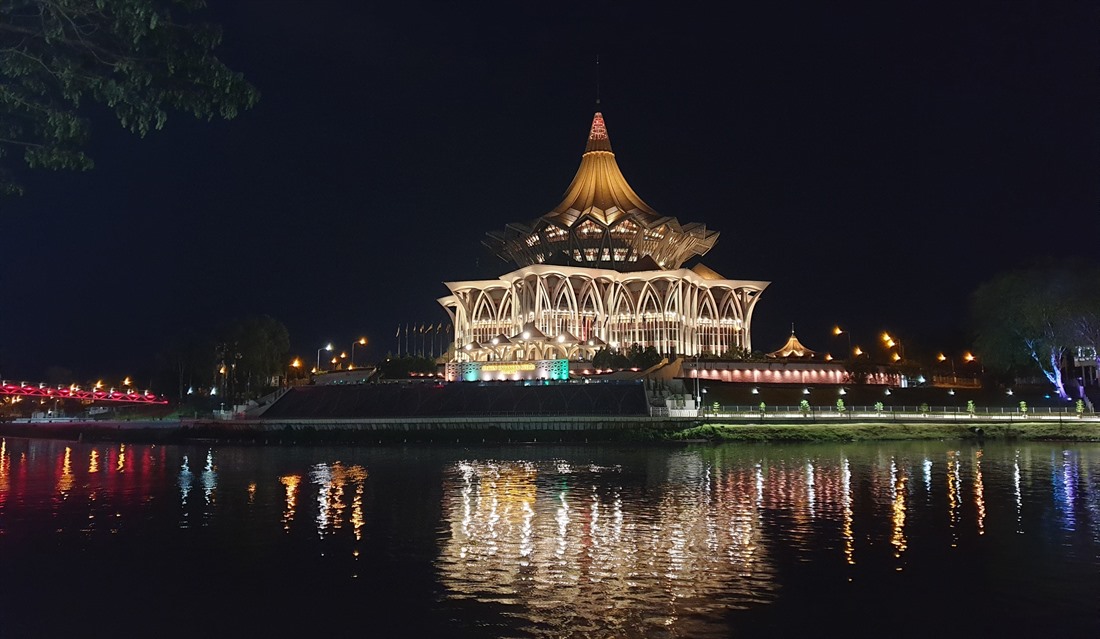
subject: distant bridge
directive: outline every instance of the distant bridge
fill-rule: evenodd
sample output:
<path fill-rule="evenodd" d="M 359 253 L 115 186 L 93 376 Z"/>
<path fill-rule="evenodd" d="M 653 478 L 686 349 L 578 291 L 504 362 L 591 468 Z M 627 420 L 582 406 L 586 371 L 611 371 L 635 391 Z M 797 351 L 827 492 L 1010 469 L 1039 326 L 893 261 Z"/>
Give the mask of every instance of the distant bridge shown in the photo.
<path fill-rule="evenodd" d="M 143 393 L 133 390 L 123 392 L 112 389 L 108 390 L 82 390 L 75 386 L 61 386 L 55 387 L 44 384 L 29 384 L 22 382 L 16 384 L 4 380 L 0 385 L 0 396 L 13 396 L 55 399 L 70 399 L 91 402 L 113 402 L 147 404 L 167 404 L 168 400 L 148 392 Z"/>

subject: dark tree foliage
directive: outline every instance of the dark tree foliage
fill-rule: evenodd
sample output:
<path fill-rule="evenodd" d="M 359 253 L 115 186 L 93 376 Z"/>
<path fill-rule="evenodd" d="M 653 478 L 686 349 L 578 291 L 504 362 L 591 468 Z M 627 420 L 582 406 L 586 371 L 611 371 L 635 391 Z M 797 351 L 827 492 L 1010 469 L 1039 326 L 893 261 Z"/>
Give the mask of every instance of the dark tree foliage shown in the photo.
<path fill-rule="evenodd" d="M 439 367 L 433 358 L 409 356 L 400 357 L 388 357 L 382 362 L 378 364 L 378 373 L 380 378 L 394 380 L 407 379 L 413 376 L 434 375 Z"/>
<path fill-rule="evenodd" d="M 238 318 L 227 322 L 217 331 L 189 332 L 174 339 L 158 357 L 159 379 L 164 388 L 174 387 L 180 401 L 186 400 L 190 388 L 198 395 L 208 394 L 211 388 L 217 388 L 222 401 L 231 402 L 257 398 L 271 391 L 278 381 L 288 375 L 290 343 L 288 330 L 281 322 L 267 315 Z"/>
<path fill-rule="evenodd" d="M 222 333 L 223 361 L 230 370 L 238 395 L 243 391 L 246 398 L 253 398 L 270 391 L 287 372 L 289 365 L 290 340 L 288 331 L 282 323 L 267 315 L 240 318 L 228 325 Z"/>
<path fill-rule="evenodd" d="M 174 388 L 179 400 L 183 401 L 189 389 L 212 387 L 217 366 L 216 337 L 212 335 L 200 335 L 192 330 L 173 339 L 157 357 L 158 387 L 163 389 Z"/>
<path fill-rule="evenodd" d="M 988 368 L 1010 373 L 1038 370 L 1046 377 L 1061 397 L 1066 397 L 1062 377 L 1062 368 L 1070 350 L 1080 346 L 1089 346 L 1096 337 L 1096 318 L 1100 311 L 1100 289 L 1097 266 L 1075 263 L 1051 263 L 1003 273 L 975 290 L 971 304 L 971 320 L 975 336 L 975 345 Z"/>
<path fill-rule="evenodd" d="M 600 349 L 594 355 L 592 361 L 593 366 L 598 369 L 624 369 L 631 368 L 648 369 L 661 361 L 662 357 L 654 346 L 650 346 L 643 348 L 639 343 L 634 343 L 624 350 L 616 350 Z"/>
<path fill-rule="evenodd" d="M 0 0 L 0 193 L 15 194 L 23 192 L 6 161 L 17 155 L 31 168 L 87 170 L 94 162 L 83 150 L 90 134 L 85 110 L 89 102 L 107 107 L 125 129 L 142 136 L 165 125 L 170 112 L 189 113 L 199 119 L 234 118 L 240 110 L 252 107 L 259 98 L 259 91 L 221 61 L 213 52 L 222 40 L 219 26 L 190 20 L 205 4 L 204 0 Z"/>

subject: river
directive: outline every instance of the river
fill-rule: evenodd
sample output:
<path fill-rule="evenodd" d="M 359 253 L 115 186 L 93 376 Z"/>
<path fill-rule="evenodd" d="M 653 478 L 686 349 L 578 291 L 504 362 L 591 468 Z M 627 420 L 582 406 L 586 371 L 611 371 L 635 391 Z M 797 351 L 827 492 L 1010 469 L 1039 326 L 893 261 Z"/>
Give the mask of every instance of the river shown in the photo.
<path fill-rule="evenodd" d="M 911 442 L 649 446 L 562 445 L 336 447 L 100 444 L 5 438 L 0 450 L 0 637 L 384 636 L 389 637 L 849 637 L 1100 636 L 1100 444 Z"/>

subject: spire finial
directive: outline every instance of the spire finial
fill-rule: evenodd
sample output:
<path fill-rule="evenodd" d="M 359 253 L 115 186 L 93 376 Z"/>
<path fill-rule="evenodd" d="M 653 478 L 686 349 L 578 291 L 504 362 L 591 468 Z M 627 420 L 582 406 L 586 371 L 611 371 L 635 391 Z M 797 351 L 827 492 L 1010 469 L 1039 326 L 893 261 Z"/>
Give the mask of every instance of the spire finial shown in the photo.
<path fill-rule="evenodd" d="M 597 52 L 596 57 L 596 105 L 599 106 L 600 104 L 600 87 L 599 64 L 599 55 Z"/>

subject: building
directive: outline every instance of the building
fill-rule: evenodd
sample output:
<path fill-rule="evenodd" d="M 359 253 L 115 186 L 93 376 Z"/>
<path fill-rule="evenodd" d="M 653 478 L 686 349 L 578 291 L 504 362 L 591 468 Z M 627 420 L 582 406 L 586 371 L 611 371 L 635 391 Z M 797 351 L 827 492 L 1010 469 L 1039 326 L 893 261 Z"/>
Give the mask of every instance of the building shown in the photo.
<path fill-rule="evenodd" d="M 676 218 L 661 215 L 644 202 L 627 183 L 615 161 L 602 113 L 595 113 L 579 168 L 558 207 L 532 221 L 512 224 L 488 234 L 485 244 L 504 260 L 517 267 L 493 280 L 446 282 L 450 294 L 438 300 L 450 316 L 454 326 L 454 361 L 516 363 L 555 360 L 587 360 L 601 348 L 652 347 L 667 357 L 723 354 L 752 348 L 751 325 L 753 310 L 768 282 L 727 279 L 700 263 L 686 268 L 685 263 L 710 251 L 719 234 L 700 223 L 681 224 Z"/>

